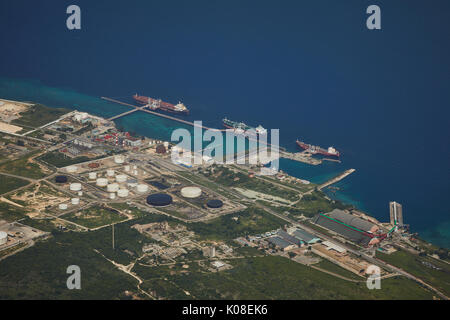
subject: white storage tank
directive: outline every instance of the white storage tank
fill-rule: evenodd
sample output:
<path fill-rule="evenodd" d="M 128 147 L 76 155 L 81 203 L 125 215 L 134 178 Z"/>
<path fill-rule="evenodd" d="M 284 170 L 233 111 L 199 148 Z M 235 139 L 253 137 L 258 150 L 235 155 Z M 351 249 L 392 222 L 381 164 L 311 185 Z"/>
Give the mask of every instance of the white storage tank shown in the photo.
<path fill-rule="evenodd" d="M 119 185 L 116 183 L 111 183 L 113 184 L 109 184 L 107 187 L 107 191 L 110 192 L 117 192 L 119 189 Z"/>
<path fill-rule="evenodd" d="M 148 185 L 144 184 L 141 184 L 137 185 L 137 191 L 141 193 L 144 193 L 148 191 Z"/>
<path fill-rule="evenodd" d="M 96 179 L 97 175 L 97 173 L 95 172 L 90 172 L 89 175 L 89 179 L 92 180 Z"/>
<path fill-rule="evenodd" d="M 104 187 L 108 185 L 108 179 L 104 178 L 98 178 L 96 181 L 96 185 L 100 187 Z"/>
<path fill-rule="evenodd" d="M 169 144 L 169 142 L 165 141 L 163 144 L 166 149 L 168 148 Z"/>
<path fill-rule="evenodd" d="M 71 183 L 70 186 L 70 190 L 73 191 L 80 191 L 82 187 L 81 183 Z"/>
<path fill-rule="evenodd" d="M 118 197 L 127 197 L 129 194 L 129 190 L 127 189 L 119 189 L 117 192 Z"/>
<path fill-rule="evenodd" d="M 106 173 L 108 175 L 106 176 L 113 177 L 115 175 L 115 171 L 112 169 L 108 169 Z"/>
<path fill-rule="evenodd" d="M 138 174 L 138 170 L 134 170 L 133 174 L 137 176 Z"/>
<path fill-rule="evenodd" d="M 0 245 L 6 244 L 8 239 L 8 236 L 6 232 L 0 231 Z"/>
<path fill-rule="evenodd" d="M 181 189 L 181 195 L 186 198 L 196 198 L 200 196 L 202 192 L 202 191 L 199 187 L 191 186 L 189 187 L 185 187 Z"/>
<path fill-rule="evenodd" d="M 109 198 L 113 200 L 114 199 L 116 198 L 116 194 L 114 193 L 110 193 L 109 196 Z"/>
<path fill-rule="evenodd" d="M 66 210 L 68 207 L 68 205 L 64 203 L 60 203 L 62 204 L 59 204 L 58 208 L 61 210 Z"/>
<path fill-rule="evenodd" d="M 82 196 L 83 195 L 83 191 L 79 191 L 78 194 L 78 196 Z"/>
<path fill-rule="evenodd" d="M 114 162 L 117 164 L 123 164 L 125 160 L 125 157 L 121 155 L 116 155 L 114 158 Z"/>
<path fill-rule="evenodd" d="M 125 165 L 125 167 L 124 167 L 126 172 L 129 172 L 130 170 L 130 166 L 129 165 Z"/>
<path fill-rule="evenodd" d="M 120 183 L 125 182 L 126 182 L 127 178 L 127 176 L 122 174 L 116 176 L 116 181 Z"/>
<path fill-rule="evenodd" d="M 133 169 L 136 170 L 137 168 L 136 164 L 135 166 L 134 164 Z"/>
<path fill-rule="evenodd" d="M 68 166 L 67 168 L 66 166 L 66 171 L 69 173 L 74 173 L 78 171 L 78 167 L 76 166 Z"/>
<path fill-rule="evenodd" d="M 74 205 L 79 205 L 80 201 L 80 199 L 78 198 L 72 198 L 71 200 L 71 204 Z"/>

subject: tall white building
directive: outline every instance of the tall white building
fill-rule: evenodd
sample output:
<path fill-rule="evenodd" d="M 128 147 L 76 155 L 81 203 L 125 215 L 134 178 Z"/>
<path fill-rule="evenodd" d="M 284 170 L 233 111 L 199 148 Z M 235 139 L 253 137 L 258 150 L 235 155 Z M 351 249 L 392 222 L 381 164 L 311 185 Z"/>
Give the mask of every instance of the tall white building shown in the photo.
<path fill-rule="evenodd" d="M 403 226 L 403 222 L 402 205 L 394 201 L 392 201 L 389 203 L 390 213 L 390 222 L 392 225 Z"/>

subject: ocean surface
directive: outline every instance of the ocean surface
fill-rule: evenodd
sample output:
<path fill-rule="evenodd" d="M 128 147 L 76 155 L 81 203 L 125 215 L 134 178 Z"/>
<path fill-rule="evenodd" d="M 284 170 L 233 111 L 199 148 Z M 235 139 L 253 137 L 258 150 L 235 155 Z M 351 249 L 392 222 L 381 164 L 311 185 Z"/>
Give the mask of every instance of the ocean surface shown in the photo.
<path fill-rule="evenodd" d="M 394 200 L 403 204 L 404 220 L 422 237 L 440 246 L 450 247 L 450 211 L 448 206 L 450 162 L 449 142 L 450 114 L 450 2 L 443 0 L 427 1 L 377 1 L 382 13 L 382 30 L 370 31 L 365 25 L 367 7 L 372 2 L 357 0 L 339 1 L 327 0 L 305 1 L 119 1 L 28 1 L 18 0 L 0 2 L 0 98 L 35 101 L 55 107 L 68 107 L 107 117 L 129 109 L 101 100 L 100 95 L 131 102 L 131 94 L 137 93 L 174 102 L 183 101 L 192 111 L 187 120 L 202 120 L 206 126 L 221 128 L 223 117 L 256 126 L 260 124 L 269 129 L 280 129 L 280 145 L 291 151 L 297 151 L 296 138 L 324 147 L 333 146 L 342 153 L 342 163 L 326 162 L 318 167 L 286 160 L 280 160 L 281 169 L 292 175 L 320 183 L 351 167 L 357 171 L 335 185 L 341 189 L 329 196 L 355 205 L 383 222 L 389 219 L 388 202 Z M 188 126 L 148 114 L 135 113 L 117 120 L 118 126 L 134 133 L 169 140 L 173 129 Z M 79 4 L 82 14 L 82 30 L 70 31 L 66 28 L 66 7 L 71 4 Z"/>

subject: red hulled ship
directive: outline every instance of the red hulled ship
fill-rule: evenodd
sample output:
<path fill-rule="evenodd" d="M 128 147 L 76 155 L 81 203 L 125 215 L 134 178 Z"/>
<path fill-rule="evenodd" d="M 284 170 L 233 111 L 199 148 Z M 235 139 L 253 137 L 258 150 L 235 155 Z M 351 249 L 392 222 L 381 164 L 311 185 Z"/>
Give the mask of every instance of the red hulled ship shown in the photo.
<path fill-rule="evenodd" d="M 187 108 L 183 103 L 179 102 L 178 104 L 174 105 L 170 103 L 162 101 L 161 99 L 155 99 L 148 97 L 135 94 L 133 97 L 134 100 L 139 103 L 145 105 L 151 110 L 160 110 L 175 113 L 182 113 L 187 114 L 190 112 Z"/>
<path fill-rule="evenodd" d="M 310 153 L 313 154 L 319 154 L 325 156 L 339 157 L 340 155 L 339 151 L 332 147 L 330 147 L 327 149 L 322 148 L 318 146 L 310 145 L 312 144 L 307 144 L 301 141 L 297 140 L 296 142 L 298 146 Z"/>

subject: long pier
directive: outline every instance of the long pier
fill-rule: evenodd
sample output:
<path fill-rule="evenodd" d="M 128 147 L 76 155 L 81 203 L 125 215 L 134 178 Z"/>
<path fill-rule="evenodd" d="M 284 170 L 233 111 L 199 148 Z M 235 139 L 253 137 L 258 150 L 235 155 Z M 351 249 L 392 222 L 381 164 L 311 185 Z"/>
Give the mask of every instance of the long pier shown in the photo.
<path fill-rule="evenodd" d="M 153 115 L 165 118 L 185 124 L 196 127 L 201 127 L 202 129 L 220 131 L 226 131 L 226 129 L 221 129 L 211 128 L 204 126 L 199 126 L 192 122 L 171 116 L 145 109 L 146 106 L 141 107 L 114 99 L 106 97 L 101 97 L 101 99 L 134 108 L 134 109 L 109 118 L 108 120 L 114 120 L 123 116 L 125 116 L 136 111 L 143 111 Z"/>
<path fill-rule="evenodd" d="M 355 171 L 357 170 L 355 169 L 349 169 L 344 172 L 336 177 L 324 183 L 318 187 L 318 190 L 320 190 L 339 181 L 343 179 Z"/>
<path fill-rule="evenodd" d="M 171 116 L 156 112 L 146 109 L 146 105 L 141 107 L 111 98 L 105 97 L 101 97 L 101 99 L 111 102 L 119 104 L 133 108 L 133 109 L 122 113 L 107 119 L 111 121 L 135 112 L 137 111 L 141 111 L 157 116 L 179 122 L 188 125 L 201 128 L 207 130 L 211 130 L 225 132 L 229 129 L 222 129 L 212 128 L 204 126 L 200 126 L 192 122 Z M 286 157 L 287 153 L 283 147 L 278 146 L 279 150 L 283 152 Z M 303 162 L 311 163 L 311 161 L 306 161 L 303 159 L 296 159 L 295 157 L 291 159 Z M 272 145 L 269 143 L 263 143 L 265 145 L 270 147 Z M 252 137 L 246 137 L 250 140 L 254 140 Z"/>

